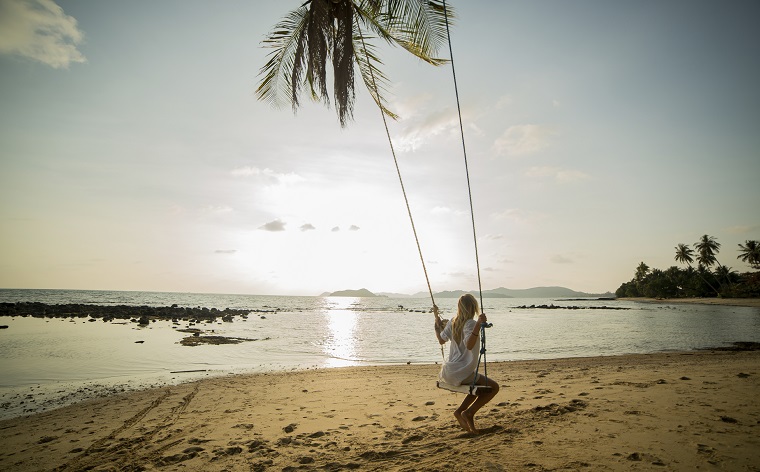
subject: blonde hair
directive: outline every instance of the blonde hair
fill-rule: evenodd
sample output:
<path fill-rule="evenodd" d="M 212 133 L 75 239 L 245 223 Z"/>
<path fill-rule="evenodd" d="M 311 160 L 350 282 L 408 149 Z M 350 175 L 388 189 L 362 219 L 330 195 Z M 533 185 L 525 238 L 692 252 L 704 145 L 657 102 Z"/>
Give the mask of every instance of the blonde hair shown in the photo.
<path fill-rule="evenodd" d="M 458 308 L 456 317 L 452 320 L 452 338 L 456 343 L 460 343 L 463 337 L 463 331 L 466 321 L 473 319 L 479 312 L 479 308 L 478 303 L 474 296 L 470 294 L 466 294 L 461 296 L 458 302 Z"/>

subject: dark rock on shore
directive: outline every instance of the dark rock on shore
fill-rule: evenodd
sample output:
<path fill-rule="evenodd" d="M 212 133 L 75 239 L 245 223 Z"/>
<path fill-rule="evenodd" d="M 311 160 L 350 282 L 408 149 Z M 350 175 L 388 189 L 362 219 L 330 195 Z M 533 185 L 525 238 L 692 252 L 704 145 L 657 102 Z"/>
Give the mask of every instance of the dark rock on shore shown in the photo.
<path fill-rule="evenodd" d="M 630 310 L 629 307 L 598 306 L 563 306 L 551 304 L 550 305 L 542 304 L 540 305 L 525 305 L 513 307 L 513 308 L 518 309 L 557 309 L 578 310 L 582 309 L 603 310 Z"/>
<path fill-rule="evenodd" d="M 705 348 L 705 350 L 726 351 L 738 351 L 736 352 L 745 351 L 756 351 L 760 350 L 760 343 L 756 342 L 751 342 L 742 341 L 738 342 L 733 342 L 731 346 L 723 346 L 719 347 Z"/>
<path fill-rule="evenodd" d="M 117 320 L 126 320 L 145 326 L 158 319 L 175 321 L 212 322 L 219 318 L 232 323 L 234 315 L 246 318 L 251 312 L 259 312 L 276 313 L 279 309 L 262 310 L 258 309 L 235 309 L 227 308 L 221 311 L 215 308 L 197 307 L 180 307 L 175 304 L 170 307 L 159 307 L 118 305 L 112 306 L 80 304 L 46 304 L 38 302 L 19 302 L 15 303 L 3 302 L 0 306 L 0 316 L 14 316 L 44 318 L 82 318 L 101 319 L 107 322 Z"/>
<path fill-rule="evenodd" d="M 195 335 L 186 337 L 181 340 L 180 344 L 184 346 L 195 346 L 203 344 L 219 345 L 222 344 L 237 344 L 249 341 L 258 341 L 258 339 L 242 338 L 219 336 L 200 336 L 198 332 Z"/>

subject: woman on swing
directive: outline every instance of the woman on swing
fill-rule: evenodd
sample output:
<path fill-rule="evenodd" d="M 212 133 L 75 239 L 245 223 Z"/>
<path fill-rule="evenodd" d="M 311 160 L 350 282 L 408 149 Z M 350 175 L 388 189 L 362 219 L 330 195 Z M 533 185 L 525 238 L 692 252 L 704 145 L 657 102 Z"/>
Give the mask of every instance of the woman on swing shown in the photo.
<path fill-rule="evenodd" d="M 474 348 L 479 344 L 481 323 L 487 322 L 486 314 L 480 314 L 478 303 L 474 296 L 470 294 L 465 294 L 459 298 L 457 314 L 453 319 L 445 323 L 438 317 L 437 307 L 433 307 L 436 313 L 435 332 L 440 344 L 451 341 L 448 359 L 444 362 L 439 377 L 441 381 L 453 385 L 471 385 L 474 379 L 476 385 L 490 386 L 490 389 L 479 389 L 479 393 L 475 395 L 468 394 L 453 414 L 464 430 L 473 434 L 478 434 L 474 421 L 475 414 L 499 392 L 499 384 L 491 379 L 477 373 L 479 350 Z M 474 317 L 479 314 L 477 321 Z"/>

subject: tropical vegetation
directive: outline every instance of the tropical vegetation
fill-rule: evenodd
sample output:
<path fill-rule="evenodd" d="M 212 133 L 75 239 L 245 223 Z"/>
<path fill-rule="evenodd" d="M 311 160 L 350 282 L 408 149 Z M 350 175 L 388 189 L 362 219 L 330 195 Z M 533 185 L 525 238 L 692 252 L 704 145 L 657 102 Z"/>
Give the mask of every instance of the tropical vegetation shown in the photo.
<path fill-rule="evenodd" d="M 672 266 L 664 270 L 649 267 L 646 263 L 642 262 L 636 267 L 633 279 L 622 284 L 616 291 L 616 297 L 682 298 L 701 297 L 760 297 L 760 272 L 751 272 L 739 273 L 731 268 L 720 263 L 717 258 L 721 245 L 714 236 L 704 235 L 691 246 L 681 243 L 675 247 L 675 261 L 687 267 Z M 743 244 L 739 244 L 737 259 L 749 265 L 752 269 L 760 270 L 760 244 L 754 240 L 748 240 Z"/>

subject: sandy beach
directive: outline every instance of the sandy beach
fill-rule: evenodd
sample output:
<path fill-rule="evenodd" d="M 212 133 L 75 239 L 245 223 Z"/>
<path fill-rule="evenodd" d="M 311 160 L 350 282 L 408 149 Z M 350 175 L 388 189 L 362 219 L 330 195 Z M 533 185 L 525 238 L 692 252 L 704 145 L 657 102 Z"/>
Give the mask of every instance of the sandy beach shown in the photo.
<path fill-rule="evenodd" d="M 438 365 L 411 365 L 345 368 L 229 376 L 98 399 L 26 417 L 0 422 L 0 469 L 24 471 L 49 470 L 231 470 L 579 470 L 760 470 L 760 351 L 701 351 L 606 357 L 488 363 L 488 374 L 503 386 L 496 398 L 475 419 L 481 435 L 464 434 L 451 413 L 463 396 L 435 388 Z"/>
<path fill-rule="evenodd" d="M 661 299 L 640 297 L 638 298 L 618 298 L 618 300 L 625 300 L 639 302 L 654 303 L 692 304 L 718 305 L 729 306 L 754 307 L 760 307 L 760 298 L 675 298 Z"/>

